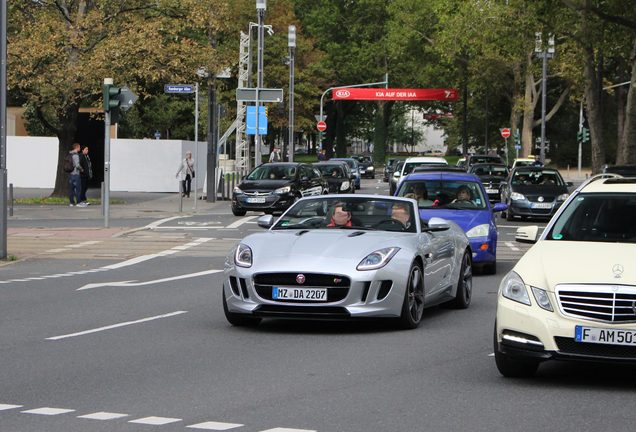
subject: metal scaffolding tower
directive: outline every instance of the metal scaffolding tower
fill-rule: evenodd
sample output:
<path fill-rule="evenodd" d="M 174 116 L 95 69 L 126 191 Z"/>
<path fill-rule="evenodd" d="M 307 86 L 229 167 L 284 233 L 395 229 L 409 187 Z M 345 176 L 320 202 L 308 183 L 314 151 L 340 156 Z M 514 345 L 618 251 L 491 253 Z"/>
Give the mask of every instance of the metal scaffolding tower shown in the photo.
<path fill-rule="evenodd" d="M 250 158 L 249 143 L 246 134 L 246 126 L 245 122 L 246 114 L 246 106 L 245 102 L 237 101 L 236 130 L 236 170 L 243 175 L 250 171 Z M 249 87 L 249 55 L 250 35 L 242 32 L 240 34 L 240 43 L 238 75 L 238 88 Z"/>

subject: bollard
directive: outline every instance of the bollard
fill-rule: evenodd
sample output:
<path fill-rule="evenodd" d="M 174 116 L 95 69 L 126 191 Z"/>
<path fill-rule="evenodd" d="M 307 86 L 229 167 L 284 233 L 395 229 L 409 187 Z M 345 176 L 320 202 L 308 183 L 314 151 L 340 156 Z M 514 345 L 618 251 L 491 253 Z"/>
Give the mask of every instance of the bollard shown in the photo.
<path fill-rule="evenodd" d="M 221 199 L 224 200 L 225 200 L 225 189 L 227 181 L 226 182 L 227 178 L 228 177 L 224 176 L 222 177 L 221 190 Z"/>
<path fill-rule="evenodd" d="M 13 184 L 11 182 L 9 185 L 9 216 L 13 216 L 14 206 L 14 205 Z"/>
<path fill-rule="evenodd" d="M 230 201 L 235 187 L 235 183 L 236 177 L 235 173 L 232 173 L 232 179 L 230 192 L 229 197 Z"/>
<path fill-rule="evenodd" d="M 100 195 L 101 211 L 101 215 L 104 216 L 105 216 L 105 206 L 104 197 L 105 199 L 104 190 L 104 182 L 101 182 L 100 191 Z"/>
<path fill-rule="evenodd" d="M 182 182 L 180 181 L 178 181 L 179 201 L 178 211 L 181 212 L 183 211 L 183 199 Z"/>

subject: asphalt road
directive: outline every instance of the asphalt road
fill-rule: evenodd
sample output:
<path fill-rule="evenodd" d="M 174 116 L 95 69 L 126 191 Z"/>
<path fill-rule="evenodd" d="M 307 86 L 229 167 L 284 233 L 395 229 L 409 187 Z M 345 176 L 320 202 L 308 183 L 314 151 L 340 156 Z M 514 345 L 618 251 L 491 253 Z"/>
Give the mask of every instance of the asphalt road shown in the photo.
<path fill-rule="evenodd" d="M 497 372 L 492 355 L 492 333 L 498 283 L 526 249 L 513 241 L 515 227 L 528 222 L 500 222 L 499 269 L 495 276 L 475 276 L 472 307 L 462 311 L 437 308 L 427 310 L 422 325 L 414 331 L 398 331 L 385 322 L 334 323 L 267 320 L 255 329 L 234 328 L 225 321 L 221 305 L 221 272 L 225 253 L 244 235 L 258 230 L 253 213 L 241 218 L 232 216 L 228 206 L 227 211 L 169 221 L 153 230 L 158 234 L 189 233 L 182 245 L 126 261 L 102 259 L 81 260 L 60 258 L 25 261 L 0 268 L 0 360 L 0 432 L 54 432 L 230 430 L 240 432 L 498 431 L 564 430 L 571 431 L 630 430 L 636 419 L 634 396 L 636 377 L 634 368 L 553 363 L 542 365 L 536 377 L 530 380 L 503 379 Z M 388 184 L 365 179 L 362 192 L 383 193 Z"/>

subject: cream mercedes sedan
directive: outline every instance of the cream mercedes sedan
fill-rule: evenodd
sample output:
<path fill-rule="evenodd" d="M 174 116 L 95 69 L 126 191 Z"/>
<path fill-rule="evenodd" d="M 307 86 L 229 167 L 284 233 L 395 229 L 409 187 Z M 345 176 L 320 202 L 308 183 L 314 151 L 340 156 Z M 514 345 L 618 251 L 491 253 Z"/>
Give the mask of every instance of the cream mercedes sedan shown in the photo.
<path fill-rule="evenodd" d="M 591 179 L 577 189 L 554 216 L 540 236 L 538 226 L 528 226 L 517 229 L 517 241 L 536 243 L 503 279 L 499 288 L 494 337 L 495 362 L 501 374 L 507 377 L 533 376 L 542 361 L 553 360 L 636 363 L 636 178 L 602 175 Z"/>

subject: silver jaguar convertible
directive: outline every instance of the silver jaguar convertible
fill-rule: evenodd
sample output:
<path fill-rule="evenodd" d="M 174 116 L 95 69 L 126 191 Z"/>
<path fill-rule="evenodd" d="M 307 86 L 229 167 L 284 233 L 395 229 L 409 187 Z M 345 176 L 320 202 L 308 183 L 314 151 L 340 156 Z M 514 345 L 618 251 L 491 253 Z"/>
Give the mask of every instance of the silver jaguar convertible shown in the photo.
<path fill-rule="evenodd" d="M 275 222 L 271 215 L 262 216 L 257 223 L 268 231 L 247 236 L 235 247 L 226 259 L 222 300 L 226 319 L 235 326 L 256 325 L 264 318 L 325 319 L 333 320 L 383 317 L 394 319 L 401 328 L 416 328 L 421 320 L 424 308 L 444 303 L 455 308 L 468 308 L 472 292 L 472 268 L 470 244 L 464 232 L 455 223 L 441 219 L 419 220 L 416 200 L 374 195 L 331 195 L 305 198 L 298 201 Z"/>

